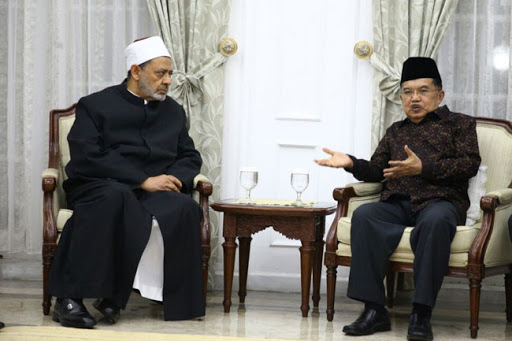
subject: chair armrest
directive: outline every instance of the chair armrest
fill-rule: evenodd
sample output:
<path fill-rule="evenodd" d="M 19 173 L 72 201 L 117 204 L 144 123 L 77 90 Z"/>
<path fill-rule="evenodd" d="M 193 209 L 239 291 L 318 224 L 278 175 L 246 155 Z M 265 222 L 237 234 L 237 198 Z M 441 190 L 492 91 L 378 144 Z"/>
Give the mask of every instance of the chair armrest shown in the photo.
<path fill-rule="evenodd" d="M 510 187 L 490 192 L 483 196 L 480 202 L 480 205 L 483 212 L 481 228 L 474 240 L 469 252 L 468 259 L 468 266 L 473 266 L 477 268 L 473 271 L 482 271 L 480 268 L 484 263 L 486 267 L 497 266 L 509 262 L 512 254 L 512 241 L 511 243 L 508 227 L 508 220 L 512 213 L 512 190 Z"/>
<path fill-rule="evenodd" d="M 43 206 L 43 247 L 50 245 L 55 245 L 58 234 L 56 224 L 56 218 L 59 207 L 56 190 L 59 178 L 59 173 L 57 169 L 53 168 L 47 168 L 42 173 Z"/>
<path fill-rule="evenodd" d="M 499 205 L 506 205 L 512 203 L 512 188 L 505 188 L 498 190 L 492 191 L 486 194 L 485 195 L 482 199 L 486 197 L 490 197 L 498 199 L 497 200 Z"/>
<path fill-rule="evenodd" d="M 49 178 L 47 177 L 55 178 L 57 181 L 59 177 L 59 173 L 57 169 L 53 168 L 46 168 L 42 173 L 42 178 Z"/>
<path fill-rule="evenodd" d="M 335 188 L 333 192 L 333 198 L 337 201 L 347 201 L 351 198 L 356 196 L 359 197 L 373 195 L 381 192 L 383 184 L 382 183 L 364 182 L 360 182 L 356 183 L 353 183 L 341 188 Z"/>
<path fill-rule="evenodd" d="M 209 180 L 206 176 L 202 174 L 198 174 L 194 179 L 194 190 L 198 191 L 200 195 L 204 195 L 204 196 L 208 197 L 212 194 L 213 190 L 213 186 Z"/>
<path fill-rule="evenodd" d="M 193 181 L 193 187 L 196 191 L 197 190 L 198 184 L 200 181 L 205 182 L 209 182 L 209 180 L 206 176 L 202 174 L 197 174 L 199 175 L 196 175 Z"/>
<path fill-rule="evenodd" d="M 202 251 L 203 267 L 207 266 L 204 263 L 208 261 L 210 257 L 211 252 L 210 239 L 211 233 L 209 211 L 209 197 L 213 192 L 213 186 L 209 180 L 206 176 L 202 174 L 198 174 L 194 179 L 193 185 L 199 196 L 196 200 L 198 200 L 200 205 L 203 212 L 203 218 L 201 222 L 201 239 Z"/>
<path fill-rule="evenodd" d="M 350 199 L 356 197 L 363 197 L 378 194 L 382 189 L 383 183 L 361 182 L 353 183 L 341 188 L 335 188 L 333 191 L 333 197 L 338 203 L 335 217 L 329 230 L 326 236 L 326 249 L 333 253 L 337 248 L 338 241 L 337 236 L 337 228 L 339 219 L 348 215 Z"/>
<path fill-rule="evenodd" d="M 42 176 L 42 188 L 44 192 L 51 192 L 55 191 L 59 178 L 59 174 L 57 169 L 53 168 L 48 168 L 43 171 Z"/>
<path fill-rule="evenodd" d="M 382 191 L 383 183 L 381 182 L 359 182 L 357 183 L 348 184 L 346 187 L 351 187 L 355 190 L 354 191 L 357 196 L 367 196 L 376 194 L 381 192 Z"/>

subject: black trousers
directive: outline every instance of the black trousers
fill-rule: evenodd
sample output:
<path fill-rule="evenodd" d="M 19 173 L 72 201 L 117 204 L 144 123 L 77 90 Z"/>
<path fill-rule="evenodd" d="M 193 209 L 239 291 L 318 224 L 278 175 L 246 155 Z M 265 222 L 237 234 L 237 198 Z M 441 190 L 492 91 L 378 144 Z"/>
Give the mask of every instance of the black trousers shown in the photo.
<path fill-rule="evenodd" d="M 512 239 L 512 216 L 511 216 L 508 221 L 509 237 L 510 235 L 511 241 Z"/>
<path fill-rule="evenodd" d="M 455 205 L 447 201 L 436 201 L 415 214 L 411 210 L 411 202 L 407 200 L 391 200 L 387 201 L 365 204 L 356 209 L 352 217 L 351 232 L 351 247 L 352 257 L 347 296 L 356 300 L 384 305 L 385 301 L 384 277 L 387 273 L 389 258 L 398 245 L 404 230 L 408 226 L 414 226 L 410 239 L 410 244 L 415 256 L 414 261 L 414 278 L 415 290 L 413 302 L 433 307 L 442 284 L 443 279 L 448 267 L 450 252 L 450 245 L 456 231 L 456 226 L 461 223 L 461 218 Z"/>

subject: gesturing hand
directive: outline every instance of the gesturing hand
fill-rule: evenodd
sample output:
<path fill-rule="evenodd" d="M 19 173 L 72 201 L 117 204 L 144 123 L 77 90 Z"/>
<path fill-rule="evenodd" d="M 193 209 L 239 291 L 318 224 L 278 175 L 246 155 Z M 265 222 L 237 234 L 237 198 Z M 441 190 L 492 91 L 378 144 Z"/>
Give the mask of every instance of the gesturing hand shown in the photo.
<path fill-rule="evenodd" d="M 418 156 L 405 144 L 404 149 L 407 155 L 407 159 L 403 161 L 390 161 L 388 162 L 391 167 L 383 170 L 384 177 L 389 178 L 397 178 L 417 175 L 421 173 L 422 169 L 422 163 Z"/>
<path fill-rule="evenodd" d="M 337 168 L 343 167 L 344 168 L 352 168 L 353 164 L 352 159 L 346 154 L 328 149 L 328 148 L 321 149 L 326 153 L 331 155 L 331 157 L 327 159 L 314 160 L 318 165 Z"/>
<path fill-rule="evenodd" d="M 150 192 L 159 191 L 171 191 L 180 192 L 182 186 L 182 182 L 177 178 L 171 175 L 162 174 L 162 175 L 147 178 L 140 186 L 143 190 Z"/>

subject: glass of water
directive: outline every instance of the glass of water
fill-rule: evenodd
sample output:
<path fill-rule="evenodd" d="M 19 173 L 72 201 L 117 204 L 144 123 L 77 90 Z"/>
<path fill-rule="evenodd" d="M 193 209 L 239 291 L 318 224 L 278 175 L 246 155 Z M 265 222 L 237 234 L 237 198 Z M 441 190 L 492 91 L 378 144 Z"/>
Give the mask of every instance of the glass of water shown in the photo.
<path fill-rule="evenodd" d="M 297 196 L 296 200 L 293 204 L 296 206 L 303 206 L 304 202 L 301 199 L 301 195 L 304 190 L 308 187 L 309 181 L 309 171 L 305 169 L 293 169 L 291 175 L 291 184 L 293 189 L 297 192 Z"/>
<path fill-rule="evenodd" d="M 258 171 L 256 168 L 252 167 L 243 167 L 240 171 L 240 183 L 242 187 L 246 190 L 246 196 L 244 200 L 244 202 L 248 203 L 252 202 L 251 197 L 251 190 L 257 185 L 258 181 Z"/>

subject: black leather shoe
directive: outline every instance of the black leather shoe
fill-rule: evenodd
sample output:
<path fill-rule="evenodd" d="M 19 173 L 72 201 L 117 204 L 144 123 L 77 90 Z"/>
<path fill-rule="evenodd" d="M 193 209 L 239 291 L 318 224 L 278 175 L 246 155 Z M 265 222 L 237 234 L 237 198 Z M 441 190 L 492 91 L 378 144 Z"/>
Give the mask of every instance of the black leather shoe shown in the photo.
<path fill-rule="evenodd" d="M 2 322 L 0 322 L 0 329 L 4 328 L 5 326 L 6 325 Z"/>
<path fill-rule="evenodd" d="M 103 314 L 106 319 L 112 324 L 116 323 L 119 320 L 120 316 L 120 308 L 119 308 L 107 299 L 97 299 L 93 304 L 94 308 L 96 308 L 99 312 Z"/>
<path fill-rule="evenodd" d="M 96 320 L 90 315 L 86 308 L 83 304 L 81 299 L 79 300 L 66 298 L 64 299 L 57 299 L 54 309 L 53 314 L 53 321 L 58 322 L 64 327 L 85 328 L 92 328 L 96 324 Z"/>
<path fill-rule="evenodd" d="M 372 334 L 376 332 L 387 331 L 391 330 L 391 326 L 389 316 L 387 311 L 385 308 L 382 312 L 378 312 L 377 310 L 369 308 L 365 308 L 357 320 L 351 324 L 343 327 L 343 332 L 348 335 L 368 335 Z"/>
<path fill-rule="evenodd" d="M 430 318 L 424 315 L 414 312 L 411 314 L 407 338 L 410 341 L 428 341 L 433 340 L 433 335 L 430 322 Z"/>

